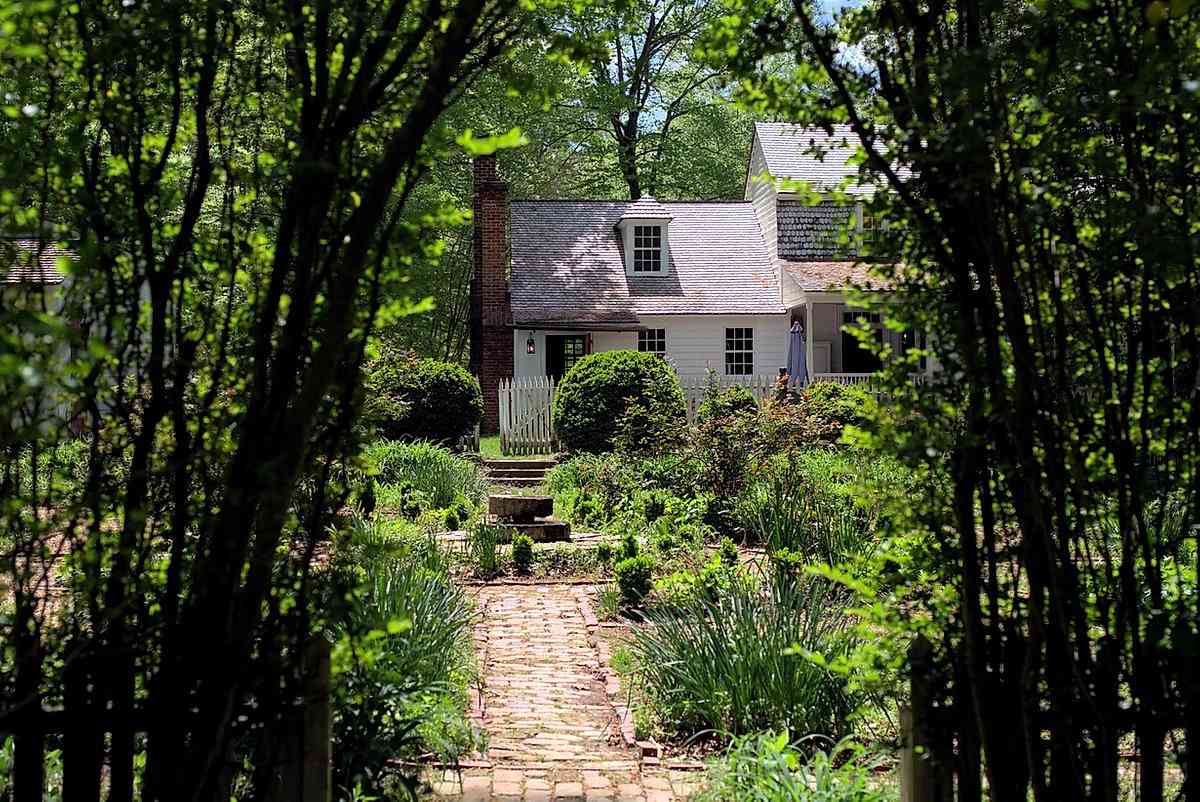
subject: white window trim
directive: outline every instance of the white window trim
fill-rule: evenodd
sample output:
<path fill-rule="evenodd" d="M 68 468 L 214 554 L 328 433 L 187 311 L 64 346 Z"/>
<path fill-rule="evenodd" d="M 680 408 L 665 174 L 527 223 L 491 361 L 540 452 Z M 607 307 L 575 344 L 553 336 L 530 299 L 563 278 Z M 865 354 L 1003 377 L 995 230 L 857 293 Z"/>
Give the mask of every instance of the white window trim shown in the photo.
<path fill-rule="evenodd" d="M 756 365 L 756 335 L 754 326 L 728 326 L 722 328 L 722 356 L 723 376 L 753 376 Z M 730 350 L 727 346 L 728 330 L 740 330 L 738 329 L 749 331 L 750 349 L 738 349 Z M 749 354 L 750 358 L 749 371 L 744 373 L 729 373 L 728 355 L 735 354 Z"/>
<path fill-rule="evenodd" d="M 621 221 L 622 237 L 624 248 L 625 270 L 627 276 L 632 277 L 663 276 L 668 275 L 670 271 L 669 220 L 658 218 L 629 218 Z M 661 260 L 660 269 L 656 271 L 634 271 L 634 234 L 637 226 L 655 226 L 661 228 Z"/>
<path fill-rule="evenodd" d="M 666 327 L 650 327 L 638 331 L 638 352 L 651 353 L 666 359 L 668 354 L 668 334 Z M 662 351 L 642 351 L 642 335 L 650 331 L 662 331 Z"/>

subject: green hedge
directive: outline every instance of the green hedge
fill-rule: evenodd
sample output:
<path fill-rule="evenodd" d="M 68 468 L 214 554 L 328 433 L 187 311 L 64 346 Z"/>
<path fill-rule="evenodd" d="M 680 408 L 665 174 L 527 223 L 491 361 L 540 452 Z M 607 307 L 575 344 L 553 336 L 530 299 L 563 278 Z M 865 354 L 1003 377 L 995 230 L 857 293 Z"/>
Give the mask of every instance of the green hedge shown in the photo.
<path fill-rule="evenodd" d="M 610 351 L 587 356 L 574 365 L 558 385 L 553 412 L 555 429 L 565 448 L 571 451 L 600 453 L 612 450 L 620 425 L 631 411 L 641 410 L 648 417 L 658 420 L 681 420 L 687 416 L 684 397 L 674 370 L 663 360 L 653 354 L 630 351 Z"/>
<path fill-rule="evenodd" d="M 430 359 L 417 359 L 409 355 L 387 352 L 368 364 L 364 390 L 363 419 L 374 426 L 382 437 L 399 440 L 428 440 L 453 445 L 472 432 L 481 419 L 483 411 L 482 395 L 478 381 L 461 365 Z"/>

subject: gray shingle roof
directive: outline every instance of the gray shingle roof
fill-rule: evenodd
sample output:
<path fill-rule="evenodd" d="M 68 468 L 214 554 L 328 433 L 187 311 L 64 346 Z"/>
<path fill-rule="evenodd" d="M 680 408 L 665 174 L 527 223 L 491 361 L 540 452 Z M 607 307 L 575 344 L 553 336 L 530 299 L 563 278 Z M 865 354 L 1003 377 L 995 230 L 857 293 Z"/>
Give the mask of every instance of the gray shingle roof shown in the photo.
<path fill-rule="evenodd" d="M 515 325 L 589 323 L 609 325 L 636 324 L 641 314 L 744 314 L 783 313 L 780 290 L 753 207 L 749 202 L 709 203 L 671 202 L 661 203 L 672 218 L 668 231 L 671 270 L 662 276 L 626 276 L 621 240 L 614 227 L 632 204 L 620 201 L 516 201 L 511 204 L 511 298 Z"/>
<path fill-rule="evenodd" d="M 42 241 L 32 238 L 2 238 L 0 244 L 0 284 L 37 284 L 50 285 L 63 283 L 64 277 L 58 268 L 59 259 L 77 260 L 77 254 L 55 243 Z"/>
<path fill-rule="evenodd" d="M 839 291 L 849 286 L 854 286 L 872 290 L 886 290 L 890 288 L 889 283 L 871 274 L 871 263 L 848 261 L 807 261 L 803 262 L 780 260 L 779 264 L 784 272 L 792 279 L 801 290 L 810 292 Z"/>
<path fill-rule="evenodd" d="M 831 134 L 818 127 L 809 127 L 788 123 L 755 123 L 755 133 L 763 151 L 768 171 L 773 178 L 806 181 L 817 191 L 826 191 L 838 188 L 846 178 L 851 178 L 852 182 L 846 191 L 852 195 L 872 195 L 874 186 L 857 184 L 859 169 L 857 165 L 847 163 L 859 148 L 859 139 L 848 125 L 834 125 Z M 897 168 L 901 178 L 911 175 L 906 169 Z"/>
<path fill-rule="evenodd" d="M 651 196 L 643 196 L 638 200 L 628 205 L 620 219 L 669 219 L 673 216 L 666 207 Z"/>

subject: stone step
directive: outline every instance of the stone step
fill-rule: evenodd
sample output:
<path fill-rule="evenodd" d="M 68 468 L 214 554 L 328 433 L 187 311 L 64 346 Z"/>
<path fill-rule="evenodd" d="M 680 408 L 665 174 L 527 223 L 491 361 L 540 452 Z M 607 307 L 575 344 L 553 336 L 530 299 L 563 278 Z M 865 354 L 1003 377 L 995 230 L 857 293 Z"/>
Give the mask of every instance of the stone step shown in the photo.
<path fill-rule="evenodd" d="M 543 478 L 546 472 L 545 469 L 535 468 L 504 468 L 494 467 L 488 469 L 488 475 L 494 477 L 527 478 Z"/>
<path fill-rule="evenodd" d="M 543 477 L 499 477 L 492 475 L 488 477 L 494 484 L 516 487 L 534 487 L 539 485 L 543 482 Z"/>
<path fill-rule="evenodd" d="M 553 467 L 557 464 L 555 460 L 551 459 L 485 459 L 482 464 L 487 470 L 506 469 L 534 469 L 547 470 Z"/>

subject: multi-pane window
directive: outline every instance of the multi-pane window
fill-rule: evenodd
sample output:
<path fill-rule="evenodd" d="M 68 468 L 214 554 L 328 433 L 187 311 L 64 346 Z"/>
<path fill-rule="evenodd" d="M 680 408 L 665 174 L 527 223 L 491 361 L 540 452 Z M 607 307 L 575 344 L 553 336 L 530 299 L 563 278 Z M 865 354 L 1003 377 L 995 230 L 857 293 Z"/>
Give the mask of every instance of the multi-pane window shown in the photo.
<path fill-rule="evenodd" d="M 752 375 L 754 367 L 753 362 L 753 328 L 725 328 L 725 375 Z"/>
<path fill-rule="evenodd" d="M 633 272 L 661 272 L 662 266 L 662 227 L 655 225 L 636 225 L 634 229 Z"/>
<path fill-rule="evenodd" d="M 655 329 L 647 329 L 638 331 L 638 351 L 652 353 L 660 357 L 665 357 L 666 353 L 666 340 L 665 329 L 659 328 Z"/>
<path fill-rule="evenodd" d="M 564 375 L 577 362 L 585 356 L 586 346 L 585 338 L 581 336 L 563 337 L 563 371 Z"/>
<path fill-rule="evenodd" d="M 862 245 L 870 248 L 876 244 L 879 227 L 878 221 L 868 208 L 860 206 L 860 238 Z"/>

